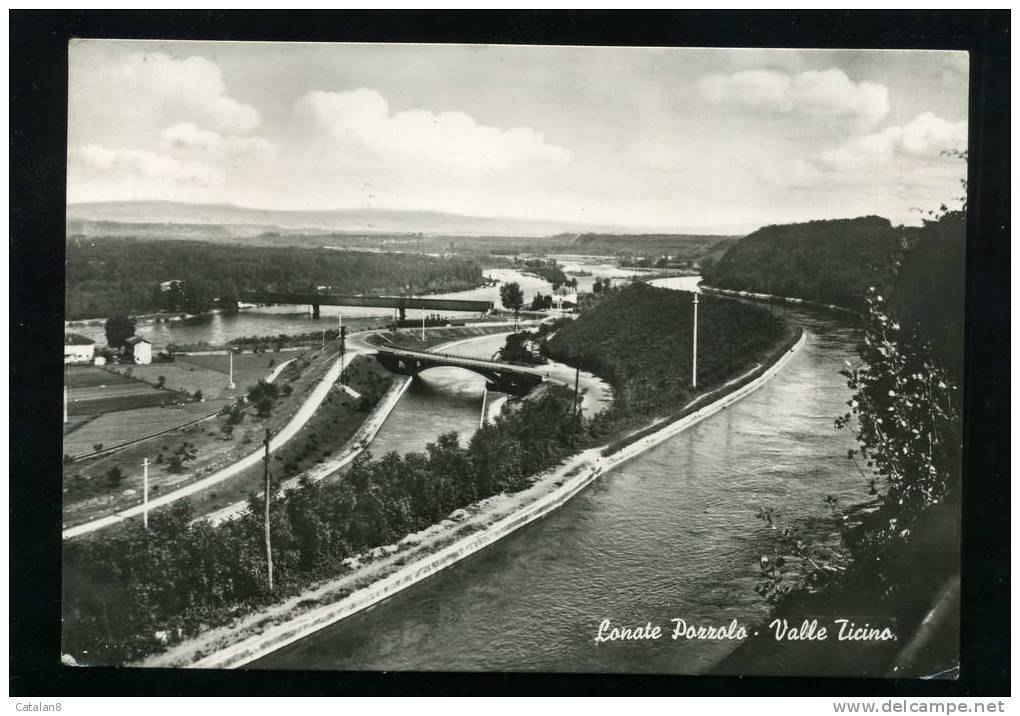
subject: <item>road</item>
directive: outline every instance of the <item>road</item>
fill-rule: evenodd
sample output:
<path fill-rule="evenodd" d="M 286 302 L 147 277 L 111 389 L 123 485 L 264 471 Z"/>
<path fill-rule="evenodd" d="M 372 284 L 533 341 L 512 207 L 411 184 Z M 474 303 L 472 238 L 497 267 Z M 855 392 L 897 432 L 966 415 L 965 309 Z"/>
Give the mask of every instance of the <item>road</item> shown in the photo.
<path fill-rule="evenodd" d="M 350 335 L 345 356 L 335 362 L 284 428 L 270 440 L 270 453 L 274 452 L 296 435 L 300 431 L 322 403 L 334 383 L 338 380 L 341 373 L 357 355 L 376 352 L 377 347 L 365 341 L 368 336 L 382 331 L 369 331 Z M 265 452 L 260 448 L 236 462 L 207 477 L 149 501 L 148 508 L 150 512 L 206 489 L 232 477 L 260 462 Z M 62 539 L 70 539 L 95 532 L 141 515 L 144 511 L 144 506 L 140 504 L 92 521 L 64 529 L 62 533 Z M 221 511 L 225 514 L 233 512 L 236 506 L 230 506 Z M 275 379 L 283 367 L 281 364 L 271 377 Z M 500 323 L 490 323 L 484 325 L 503 325 Z M 509 320 L 506 325 L 514 325 Z"/>
<path fill-rule="evenodd" d="M 274 452 L 297 434 L 322 403 L 334 383 L 338 380 L 341 373 L 359 352 L 355 350 L 347 350 L 342 358 L 337 359 L 287 424 L 270 441 L 270 453 Z M 230 465 L 205 478 L 149 501 L 148 508 L 150 512 L 208 488 L 227 479 L 260 462 L 264 454 L 263 450 L 259 449 Z M 63 530 L 62 539 L 69 539 L 97 531 L 142 514 L 145 508 L 140 504 L 111 515 Z"/>

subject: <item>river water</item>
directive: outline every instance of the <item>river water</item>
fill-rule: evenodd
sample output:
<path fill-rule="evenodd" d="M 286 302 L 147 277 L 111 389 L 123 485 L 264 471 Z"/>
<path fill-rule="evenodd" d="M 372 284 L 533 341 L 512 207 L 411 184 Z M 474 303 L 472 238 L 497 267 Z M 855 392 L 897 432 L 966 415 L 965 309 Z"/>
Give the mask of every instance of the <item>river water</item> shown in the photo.
<path fill-rule="evenodd" d="M 773 537 L 753 516 L 759 505 L 779 507 L 787 525 L 827 514 L 823 499 L 834 494 L 843 506 L 864 500 L 865 485 L 845 455 L 852 442 L 848 433 L 833 429 L 833 418 L 842 412 L 848 391 L 837 370 L 853 354 L 856 335 L 843 318 L 792 308 L 789 315 L 808 330 L 807 344 L 777 375 L 754 394 L 604 476 L 555 513 L 371 609 L 315 633 L 250 665 L 254 668 L 349 670 L 443 670 L 703 673 L 733 649 L 735 643 L 686 641 L 594 643 L 601 620 L 610 619 L 615 625 L 661 624 L 666 631 L 675 617 L 703 625 L 722 625 L 734 618 L 749 626 L 768 615 L 769 607 L 754 591 L 758 561 Z M 479 419 L 481 379 L 463 371 L 435 369 L 409 391 L 372 446 L 377 455 L 394 445 L 403 450 L 419 447 L 449 428 L 469 435 Z M 661 282 L 676 288 L 691 288 L 692 278 Z M 481 343 L 473 348 L 478 356 L 493 346 Z"/>
<path fill-rule="evenodd" d="M 349 307 L 322 306 L 319 319 L 312 318 L 307 306 L 283 305 L 248 309 L 235 313 L 219 313 L 163 322 L 140 321 L 135 332 L 160 349 L 171 343 L 179 345 L 222 345 L 230 340 L 243 337 L 303 334 L 337 327 L 337 314 L 342 314 L 342 320 L 351 330 L 380 327 L 393 318 L 388 309 Z M 604 277 L 619 281 L 628 280 L 635 272 L 618 269 L 612 264 L 595 261 L 583 263 L 579 257 L 564 257 L 564 270 L 584 270 L 594 275 L 578 277 L 579 290 L 589 291 L 596 277 Z M 509 269 L 488 269 L 483 275 L 499 283 L 514 281 L 520 283 L 527 305 L 536 293 L 552 294 L 552 285 L 538 277 Z M 449 298 L 491 301 L 496 307 L 500 306 L 499 285 L 489 285 L 470 290 L 434 295 L 429 298 Z M 105 346 L 104 321 L 68 323 L 68 329 L 88 337 Z M 421 318 L 423 311 L 407 310 L 408 319 Z M 449 312 L 449 316 L 456 318 L 472 317 L 476 314 Z"/>

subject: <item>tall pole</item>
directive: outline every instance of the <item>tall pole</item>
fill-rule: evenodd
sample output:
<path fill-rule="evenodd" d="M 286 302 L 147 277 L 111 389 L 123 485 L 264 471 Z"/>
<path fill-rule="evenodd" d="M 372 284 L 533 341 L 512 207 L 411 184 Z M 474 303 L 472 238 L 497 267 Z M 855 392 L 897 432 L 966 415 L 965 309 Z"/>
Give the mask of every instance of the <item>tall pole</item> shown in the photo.
<path fill-rule="evenodd" d="M 273 564 L 271 546 L 270 513 L 271 489 L 270 473 L 269 468 L 270 432 L 267 427 L 264 442 L 265 447 L 264 466 L 264 501 L 265 505 L 264 518 L 264 531 L 267 565 L 267 575 L 269 592 L 273 590 Z"/>
<path fill-rule="evenodd" d="M 576 444 L 576 438 L 578 418 L 579 384 L 579 371 L 580 373 L 579 362 L 575 367 L 575 379 L 573 405 L 572 426 L 572 434 L 571 443 L 572 449 Z M 575 362 L 577 359 L 575 356 Z"/>
<path fill-rule="evenodd" d="M 698 315 L 698 293 L 695 291 L 693 298 L 693 332 L 692 349 L 693 353 L 692 364 L 692 388 L 697 388 L 697 343 Z"/>
<path fill-rule="evenodd" d="M 422 320 L 421 339 L 422 342 L 426 341 L 425 340 L 425 332 L 426 316 L 423 312 Z"/>
<path fill-rule="evenodd" d="M 148 469 L 149 463 L 148 458 L 143 458 L 143 525 L 144 529 L 148 530 L 148 510 L 149 492 Z"/>
<path fill-rule="evenodd" d="M 484 427 L 486 419 L 486 413 L 487 391 L 487 383 L 483 388 L 483 397 L 481 413 L 479 425 L 479 429 Z"/>
<path fill-rule="evenodd" d="M 235 389 L 235 383 L 233 377 L 233 350 L 229 348 L 228 352 L 229 360 L 229 381 L 228 388 L 231 390 Z"/>

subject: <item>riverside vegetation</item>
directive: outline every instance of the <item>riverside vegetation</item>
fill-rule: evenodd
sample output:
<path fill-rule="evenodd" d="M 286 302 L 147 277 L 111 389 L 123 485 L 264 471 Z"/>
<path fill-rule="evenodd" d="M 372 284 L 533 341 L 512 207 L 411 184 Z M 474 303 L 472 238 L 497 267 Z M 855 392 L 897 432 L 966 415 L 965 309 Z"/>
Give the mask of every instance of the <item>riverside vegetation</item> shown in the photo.
<path fill-rule="evenodd" d="M 780 615 L 827 614 L 884 614 L 894 619 L 901 639 L 872 649 L 865 656 L 825 644 L 784 645 L 783 659 L 774 658 L 771 645 L 747 643 L 723 663 L 718 671 L 740 674 L 754 664 L 771 663 L 779 674 L 818 673 L 817 664 L 826 663 L 825 674 L 885 675 L 908 637 L 916 631 L 943 585 L 959 576 L 962 450 L 962 402 L 964 338 L 964 274 L 966 211 L 958 211 L 942 210 L 924 223 L 913 240 L 894 256 L 887 281 L 863 289 L 863 332 L 857 364 L 847 363 L 841 372 L 853 392 L 835 427 L 852 431 L 858 445 L 846 456 L 858 466 L 869 508 L 843 521 L 837 504 L 831 503 L 835 523 L 845 523 L 837 550 L 821 547 L 801 526 L 782 523 L 779 511 L 768 508 L 759 515 L 772 529 L 776 542 L 770 554 L 762 556 L 759 592 L 780 605 Z M 915 674 L 932 674 L 958 663 L 959 622 L 951 619 L 934 627 L 938 634 L 910 666 Z"/>
<path fill-rule="evenodd" d="M 440 521 L 456 510 L 495 494 L 523 490 L 536 475 L 554 466 L 582 446 L 593 444 L 648 419 L 649 410 L 673 411 L 694 393 L 689 384 L 690 295 L 639 284 L 604 295 L 599 306 L 559 328 L 547 349 L 606 376 L 622 400 L 608 412 L 615 417 L 587 420 L 575 412 L 572 392 L 555 384 L 544 384 L 525 399 L 511 401 L 498 418 L 479 429 L 464 446 L 454 433 L 442 435 L 422 452 L 358 458 L 338 481 L 309 482 L 272 500 L 272 523 L 275 590 L 267 589 L 261 497 L 249 496 L 252 509 L 238 519 L 215 526 L 192 521 L 193 509 L 185 500 L 151 518 L 148 532 L 135 522 L 97 538 L 71 541 L 64 546 L 64 651 L 86 663 L 125 663 L 164 649 L 167 645 L 231 621 L 345 572 L 344 560 Z M 706 387 L 736 373 L 765 353 L 785 329 L 762 308 L 722 299 L 705 300 L 699 323 L 709 347 L 703 367 Z M 732 352 L 721 349 L 726 340 L 736 343 Z"/>
<path fill-rule="evenodd" d="M 621 288 L 608 287 L 583 305 L 581 319 L 565 322 L 544 343 L 543 351 L 554 360 L 580 367 L 607 380 L 613 386 L 614 404 L 583 425 L 586 439 L 598 442 L 646 425 L 650 419 L 676 417 L 694 397 L 760 364 L 765 365 L 795 339 L 794 329 L 762 307 L 715 296 L 699 297 L 698 388 L 691 386 L 693 317 L 692 294 L 636 282 Z"/>

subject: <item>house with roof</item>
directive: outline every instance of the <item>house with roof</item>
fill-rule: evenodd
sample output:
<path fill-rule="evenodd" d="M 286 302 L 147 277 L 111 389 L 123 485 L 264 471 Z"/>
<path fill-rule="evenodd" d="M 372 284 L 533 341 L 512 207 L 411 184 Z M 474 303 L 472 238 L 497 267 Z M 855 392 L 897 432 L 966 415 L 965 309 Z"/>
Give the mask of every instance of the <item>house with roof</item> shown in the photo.
<path fill-rule="evenodd" d="M 73 333 L 65 333 L 64 342 L 64 364 L 88 364 L 93 361 L 95 354 L 95 342 L 88 338 L 79 334 Z"/>
<path fill-rule="evenodd" d="M 125 343 L 123 350 L 124 355 L 131 358 L 134 363 L 140 365 L 152 364 L 152 344 L 145 339 L 138 336 L 131 336 Z"/>

